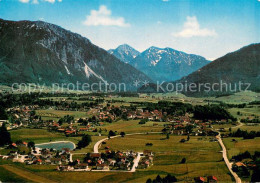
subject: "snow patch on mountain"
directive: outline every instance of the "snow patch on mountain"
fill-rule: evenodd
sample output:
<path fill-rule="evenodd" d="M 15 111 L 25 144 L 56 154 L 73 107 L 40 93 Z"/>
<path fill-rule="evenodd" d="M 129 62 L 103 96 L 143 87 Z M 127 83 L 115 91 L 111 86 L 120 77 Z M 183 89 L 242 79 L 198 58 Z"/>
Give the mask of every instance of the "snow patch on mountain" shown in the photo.
<path fill-rule="evenodd" d="M 90 76 L 93 75 L 98 78 L 105 83 L 106 83 L 106 82 L 103 77 L 97 74 L 84 62 L 83 62 L 85 66 L 84 65 L 84 70 L 87 78 L 89 79 Z"/>
<path fill-rule="evenodd" d="M 65 68 L 66 70 L 68 75 L 72 75 L 71 74 L 66 65 L 65 64 Z"/>

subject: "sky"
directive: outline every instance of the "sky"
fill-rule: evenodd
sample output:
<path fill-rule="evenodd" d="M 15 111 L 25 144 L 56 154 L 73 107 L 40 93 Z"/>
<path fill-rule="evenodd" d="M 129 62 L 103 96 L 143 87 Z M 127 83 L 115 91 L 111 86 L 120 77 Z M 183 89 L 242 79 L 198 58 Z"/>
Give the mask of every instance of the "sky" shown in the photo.
<path fill-rule="evenodd" d="M 143 51 L 152 46 L 163 48 L 168 47 L 188 53 L 197 54 L 205 57 L 210 60 L 213 60 L 247 45 L 260 42 L 260 0 L 0 0 L 0 18 L 8 20 L 29 20 L 33 21 L 40 20 L 55 24 L 88 38 L 94 44 L 105 49 L 115 48 L 122 44 L 128 44 L 139 51 Z"/>

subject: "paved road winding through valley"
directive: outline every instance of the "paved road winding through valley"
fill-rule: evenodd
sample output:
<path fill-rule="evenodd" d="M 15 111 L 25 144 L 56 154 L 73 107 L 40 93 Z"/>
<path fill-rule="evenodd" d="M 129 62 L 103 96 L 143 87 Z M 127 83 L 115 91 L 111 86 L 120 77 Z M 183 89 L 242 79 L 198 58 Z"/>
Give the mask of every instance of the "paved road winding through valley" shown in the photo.
<path fill-rule="evenodd" d="M 235 179 L 236 183 L 241 183 L 241 179 L 239 177 L 232 169 L 232 163 L 230 163 L 228 158 L 227 155 L 227 151 L 225 146 L 221 138 L 220 132 L 219 135 L 216 136 L 217 139 L 219 143 L 222 148 L 222 152 L 223 158 L 230 172 Z"/>

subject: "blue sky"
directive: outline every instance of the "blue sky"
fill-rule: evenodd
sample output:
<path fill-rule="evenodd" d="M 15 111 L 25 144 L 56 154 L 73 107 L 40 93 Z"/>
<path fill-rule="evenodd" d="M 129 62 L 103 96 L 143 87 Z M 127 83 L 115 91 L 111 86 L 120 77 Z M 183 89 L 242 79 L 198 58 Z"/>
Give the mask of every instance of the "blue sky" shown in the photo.
<path fill-rule="evenodd" d="M 41 20 L 59 25 L 64 28 L 80 34 L 90 39 L 95 44 L 105 49 L 114 48 L 121 44 L 127 43 L 138 50 L 143 51 L 151 46 L 163 47 L 169 47 L 189 53 L 198 54 L 210 59 L 214 59 L 252 43 L 260 42 L 260 0 L 0 0 L 0 18 L 10 20 Z"/>

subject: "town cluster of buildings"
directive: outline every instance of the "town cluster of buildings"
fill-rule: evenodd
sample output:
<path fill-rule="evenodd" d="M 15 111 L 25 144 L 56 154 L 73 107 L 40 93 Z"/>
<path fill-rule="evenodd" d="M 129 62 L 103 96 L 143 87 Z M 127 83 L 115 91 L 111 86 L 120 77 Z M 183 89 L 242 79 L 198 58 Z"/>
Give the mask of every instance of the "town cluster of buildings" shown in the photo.
<path fill-rule="evenodd" d="M 19 150 L 21 146 L 27 147 L 28 145 L 25 141 L 20 144 L 13 143 L 7 148 L 11 149 L 10 153 L 7 155 L 0 155 L 0 158 L 5 159 L 12 160 L 13 162 L 17 162 L 24 163 L 28 165 L 36 164 L 39 165 L 46 164 L 51 165 L 55 165 L 68 164 L 71 160 L 72 162 L 72 156 L 70 152 L 70 149 L 66 148 L 64 148 L 60 151 L 58 151 L 54 149 L 42 149 L 37 147 L 29 148 L 27 148 L 32 150 L 28 153 L 19 153 L 20 150 Z"/>
<path fill-rule="evenodd" d="M 80 160 L 76 159 L 74 162 L 67 165 L 61 165 L 56 168 L 60 171 L 111 171 L 115 170 L 120 171 L 129 171 L 133 168 L 134 164 L 134 161 L 138 161 L 137 160 L 138 153 L 131 151 L 123 152 L 119 151 L 115 152 L 116 151 L 110 151 L 107 147 L 107 150 L 103 153 L 88 153 L 84 159 L 84 161 L 82 164 Z"/>
<path fill-rule="evenodd" d="M 145 169 L 153 165 L 153 159 L 154 155 L 152 151 L 150 150 L 144 150 L 142 156 L 142 157 L 138 164 L 138 169 Z"/>
<path fill-rule="evenodd" d="M 7 109 L 7 112 L 10 114 L 11 118 L 10 119 L 5 121 L 5 123 L 8 123 L 8 129 L 14 129 L 22 126 L 26 126 L 32 122 L 38 122 L 39 119 L 36 119 L 32 118 L 32 113 L 30 112 L 39 109 L 39 106 L 37 105 L 27 105 L 29 106 L 21 105 L 23 106 L 19 106 Z"/>
<path fill-rule="evenodd" d="M 83 160 L 75 159 L 73 162 L 73 155 L 69 148 L 64 148 L 59 151 L 59 150 L 44 148 L 32 147 L 28 147 L 28 142 L 22 142 L 18 144 L 12 142 L 7 148 L 11 151 L 6 155 L 0 155 L 0 159 L 11 160 L 15 162 L 23 163 L 27 165 L 57 165 L 57 170 L 62 171 L 109 171 L 113 170 L 122 171 L 130 171 L 134 168 L 145 169 L 153 164 L 153 155 L 152 151 L 145 150 L 141 154 L 133 151 L 128 151 L 124 152 L 120 151 L 110 151 L 109 147 L 105 147 L 105 151 L 102 153 L 87 153 Z M 24 147 L 29 151 L 25 152 L 26 151 L 21 152 L 21 147 Z"/>

